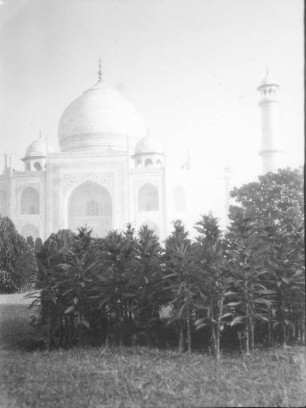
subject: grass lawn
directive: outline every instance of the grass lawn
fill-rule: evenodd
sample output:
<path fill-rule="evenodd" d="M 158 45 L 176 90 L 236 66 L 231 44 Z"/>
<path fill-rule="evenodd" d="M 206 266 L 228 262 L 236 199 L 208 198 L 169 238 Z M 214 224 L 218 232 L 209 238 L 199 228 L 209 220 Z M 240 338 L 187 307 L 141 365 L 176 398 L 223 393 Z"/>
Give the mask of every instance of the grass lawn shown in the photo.
<path fill-rule="evenodd" d="M 51 352 L 27 351 L 30 333 L 26 323 L 29 316 L 24 302 L 17 303 L 21 296 L 17 295 L 4 296 L 0 294 L 0 328 L 1 332 L 0 367 L 0 408 L 28 407 L 47 408 L 90 408 L 177 407 L 274 406 L 304 406 L 306 401 L 306 384 L 305 349 L 301 347 L 291 348 L 284 350 L 269 350 L 249 356 L 224 356 L 219 365 L 212 357 L 195 353 L 190 355 L 173 352 L 141 348 L 114 348 L 106 350 L 102 348 L 75 349 L 67 351 L 62 350 Z"/>

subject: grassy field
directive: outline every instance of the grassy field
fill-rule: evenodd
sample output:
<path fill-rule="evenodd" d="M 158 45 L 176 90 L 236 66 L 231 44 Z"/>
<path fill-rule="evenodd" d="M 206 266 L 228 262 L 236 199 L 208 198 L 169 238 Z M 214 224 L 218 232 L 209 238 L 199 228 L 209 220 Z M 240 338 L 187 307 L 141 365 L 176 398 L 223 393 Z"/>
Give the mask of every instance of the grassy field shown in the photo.
<path fill-rule="evenodd" d="M 0 295 L 0 408 L 32 407 L 40 408 L 107 408 L 183 407 L 278 406 L 304 406 L 306 401 L 306 384 L 305 349 L 297 347 L 284 350 L 269 350 L 249 356 L 224 356 L 221 362 L 217 363 L 212 357 L 195 353 L 190 355 L 173 352 L 141 348 L 117 348 L 107 349 L 101 348 L 75 349 L 67 351 L 62 350 L 51 352 L 29 351 L 31 333 L 27 324 L 29 313 L 26 309 L 26 302 L 18 295 L 8 296 Z"/>

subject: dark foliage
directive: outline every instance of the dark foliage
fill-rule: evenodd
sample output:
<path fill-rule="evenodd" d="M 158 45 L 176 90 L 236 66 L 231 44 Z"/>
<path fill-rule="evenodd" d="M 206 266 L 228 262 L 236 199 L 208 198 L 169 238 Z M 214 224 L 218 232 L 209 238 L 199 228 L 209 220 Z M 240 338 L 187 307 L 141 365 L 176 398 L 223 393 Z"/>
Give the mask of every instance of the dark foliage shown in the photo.
<path fill-rule="evenodd" d="M 293 342 L 305 344 L 305 309 L 303 212 L 301 206 L 301 172 L 287 169 L 261 177 L 258 183 L 253 183 L 234 190 L 233 195 L 239 205 L 230 207 L 231 224 L 223 235 L 217 220 L 210 214 L 203 216 L 195 227 L 198 233 L 196 240 L 192 243 L 181 221 L 174 222 L 174 229 L 162 248 L 154 232 L 143 226 L 137 234 L 129 224 L 123 232 L 112 231 L 103 239 L 91 238 L 91 230 L 81 229 L 77 234 L 63 230 L 51 235 L 43 244 L 36 240 L 34 245 L 38 266 L 34 305 L 39 305 L 39 315 L 34 322 L 38 331 L 38 337 L 48 348 L 90 344 L 146 345 L 178 347 L 179 351 L 209 348 L 219 360 L 223 348 L 240 348 L 248 353 L 252 352 L 257 345 L 272 345 Z"/>
<path fill-rule="evenodd" d="M 12 221 L 7 217 L 0 217 L 0 293 L 12 293 L 26 289 L 35 272 L 36 266 L 36 262 L 33 249 L 17 231 Z"/>

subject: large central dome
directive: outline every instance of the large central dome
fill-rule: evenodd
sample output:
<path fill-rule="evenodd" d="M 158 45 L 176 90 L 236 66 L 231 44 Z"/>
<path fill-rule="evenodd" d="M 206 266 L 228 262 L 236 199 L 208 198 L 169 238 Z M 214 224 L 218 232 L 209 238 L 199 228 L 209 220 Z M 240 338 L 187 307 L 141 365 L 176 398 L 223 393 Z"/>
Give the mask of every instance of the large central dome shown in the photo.
<path fill-rule="evenodd" d="M 144 136 L 145 132 L 145 126 L 141 117 L 133 105 L 125 99 L 116 91 L 111 89 L 100 79 L 97 84 L 71 103 L 65 110 L 62 115 L 59 122 L 58 134 L 59 144 L 62 151 L 112 150 L 126 150 L 128 143 L 128 139 L 138 139 Z"/>

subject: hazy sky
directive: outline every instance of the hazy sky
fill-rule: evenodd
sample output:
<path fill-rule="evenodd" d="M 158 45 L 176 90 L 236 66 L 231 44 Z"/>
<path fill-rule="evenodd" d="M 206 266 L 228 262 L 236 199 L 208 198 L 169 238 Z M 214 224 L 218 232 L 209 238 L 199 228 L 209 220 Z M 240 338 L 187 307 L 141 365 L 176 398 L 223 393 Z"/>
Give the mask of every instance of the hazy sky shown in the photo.
<path fill-rule="evenodd" d="M 39 128 L 57 148 L 57 125 L 61 114 L 68 104 L 97 81 L 97 58 L 102 57 L 104 80 L 133 102 L 143 117 L 152 135 L 160 139 L 174 153 L 177 144 L 189 146 L 192 162 L 193 189 L 198 199 L 193 211 L 197 213 L 221 206 L 223 190 L 222 169 L 228 160 L 235 166 L 234 179 L 237 183 L 251 180 L 260 170 L 260 112 L 258 106 L 259 93 L 255 90 L 268 69 L 280 84 L 282 118 L 281 128 L 287 155 L 287 163 L 294 167 L 303 163 L 304 148 L 303 9 L 303 0 L 51 0 L 5 0 L 0 2 L 0 164 L 3 168 L 3 153 L 12 152 L 15 169 L 24 168 L 19 158 L 24 156 L 27 145 L 39 136 Z"/>

